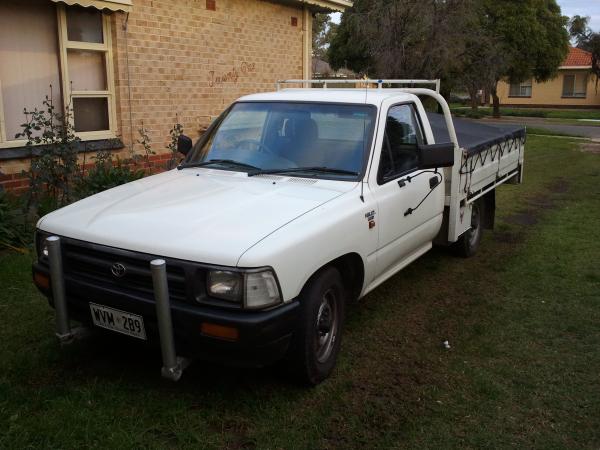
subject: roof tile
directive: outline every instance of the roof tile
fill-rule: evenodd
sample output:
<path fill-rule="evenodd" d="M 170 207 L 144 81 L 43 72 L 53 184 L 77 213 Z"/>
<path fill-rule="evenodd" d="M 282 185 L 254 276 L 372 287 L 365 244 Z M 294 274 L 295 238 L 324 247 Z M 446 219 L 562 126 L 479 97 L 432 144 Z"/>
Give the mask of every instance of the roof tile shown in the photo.
<path fill-rule="evenodd" d="M 588 67 L 592 65 L 592 55 L 591 53 L 575 47 L 570 47 L 569 52 L 567 56 L 562 65 L 562 66 L 573 67 L 581 66 L 582 67 Z"/>

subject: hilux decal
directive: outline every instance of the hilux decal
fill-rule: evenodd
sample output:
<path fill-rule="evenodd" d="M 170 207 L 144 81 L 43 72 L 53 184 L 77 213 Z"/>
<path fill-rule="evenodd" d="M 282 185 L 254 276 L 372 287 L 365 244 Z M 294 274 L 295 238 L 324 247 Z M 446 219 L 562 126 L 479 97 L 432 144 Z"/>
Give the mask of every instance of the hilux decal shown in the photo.
<path fill-rule="evenodd" d="M 371 211 L 366 213 L 365 216 L 368 222 L 369 229 L 371 229 L 375 227 L 375 214 L 376 214 L 374 210 Z"/>

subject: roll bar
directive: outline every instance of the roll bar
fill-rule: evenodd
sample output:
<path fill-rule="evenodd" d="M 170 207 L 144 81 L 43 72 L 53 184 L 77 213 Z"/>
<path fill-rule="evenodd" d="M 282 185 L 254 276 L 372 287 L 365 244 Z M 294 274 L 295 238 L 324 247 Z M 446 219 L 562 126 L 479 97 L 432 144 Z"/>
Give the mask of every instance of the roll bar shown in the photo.
<path fill-rule="evenodd" d="M 276 83 L 277 90 L 282 90 L 282 85 L 289 84 L 301 84 L 307 88 L 313 85 L 322 85 L 319 87 L 326 89 L 328 88 L 328 84 L 349 84 L 353 85 L 362 84 L 370 85 L 374 84 L 377 85 L 377 89 L 398 89 L 393 87 L 387 87 L 384 85 L 395 85 L 399 84 L 412 86 L 419 85 L 434 85 L 436 92 L 440 93 L 440 79 L 426 80 L 428 79 L 290 79 L 286 80 L 278 80 Z M 364 86 L 360 86 L 360 88 L 364 88 Z"/>

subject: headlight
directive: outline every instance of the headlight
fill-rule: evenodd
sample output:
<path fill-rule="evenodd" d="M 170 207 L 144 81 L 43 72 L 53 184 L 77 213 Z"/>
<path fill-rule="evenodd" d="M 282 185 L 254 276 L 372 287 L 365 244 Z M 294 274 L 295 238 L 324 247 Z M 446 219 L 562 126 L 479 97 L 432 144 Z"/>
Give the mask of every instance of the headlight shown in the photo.
<path fill-rule="evenodd" d="M 38 259 L 44 259 L 48 257 L 48 247 L 45 239 L 50 235 L 41 231 L 37 230 L 35 234 L 35 238 L 36 250 Z"/>
<path fill-rule="evenodd" d="M 208 275 L 207 285 L 209 294 L 214 297 L 229 301 L 238 302 L 242 299 L 243 285 L 243 281 L 242 274 L 235 272 L 217 270 L 219 271 L 210 271 Z"/>
<path fill-rule="evenodd" d="M 228 301 L 235 302 L 248 309 L 257 309 L 272 306 L 281 302 L 281 297 L 278 284 L 275 276 L 272 270 L 265 270 L 242 272 L 238 272 L 222 270 L 213 270 L 208 273 L 207 282 L 207 290 L 209 295 L 213 297 Z"/>

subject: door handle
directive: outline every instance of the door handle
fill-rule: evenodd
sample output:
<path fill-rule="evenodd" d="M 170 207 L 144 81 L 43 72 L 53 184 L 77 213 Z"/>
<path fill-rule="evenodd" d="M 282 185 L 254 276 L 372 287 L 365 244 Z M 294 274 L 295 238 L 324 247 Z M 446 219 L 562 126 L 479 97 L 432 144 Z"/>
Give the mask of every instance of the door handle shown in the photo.
<path fill-rule="evenodd" d="M 431 177 L 429 180 L 430 189 L 433 189 L 439 184 L 440 180 L 438 176 L 434 176 L 436 177 Z"/>

